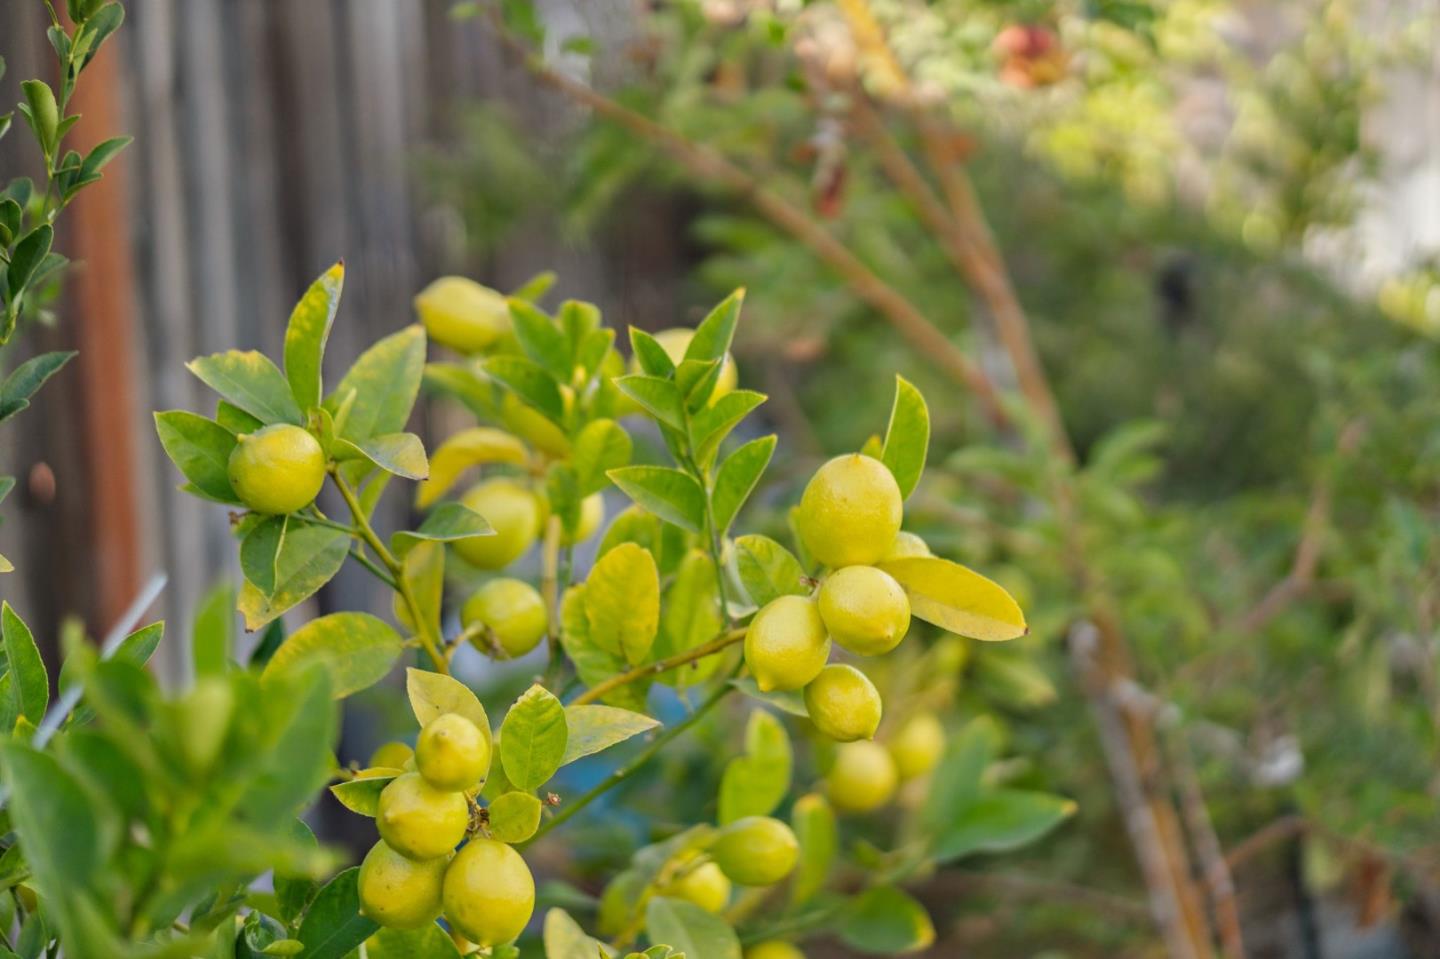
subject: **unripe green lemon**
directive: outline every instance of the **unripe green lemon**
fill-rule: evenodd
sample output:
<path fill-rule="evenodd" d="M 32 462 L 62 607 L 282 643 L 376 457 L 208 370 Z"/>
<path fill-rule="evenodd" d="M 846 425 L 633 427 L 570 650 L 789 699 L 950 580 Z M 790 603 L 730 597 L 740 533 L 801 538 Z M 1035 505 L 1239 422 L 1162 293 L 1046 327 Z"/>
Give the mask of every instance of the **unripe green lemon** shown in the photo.
<path fill-rule="evenodd" d="M 899 780 L 894 761 L 886 748 L 872 741 L 862 740 L 841 745 L 836 752 L 834 763 L 826 778 L 827 795 L 838 811 L 850 813 L 867 813 L 884 806 L 894 795 Z"/>
<path fill-rule="evenodd" d="M 928 773 L 937 766 L 944 752 L 946 741 L 945 731 L 942 723 L 934 713 L 926 711 L 914 715 L 904 723 L 888 744 L 889 749 L 901 780 L 910 780 Z"/>
<path fill-rule="evenodd" d="M 383 744 L 375 750 L 368 761 L 368 768 L 402 768 L 407 761 L 413 758 L 414 751 L 408 744 L 396 741 Z"/>
<path fill-rule="evenodd" d="M 814 678 L 824 666 L 829 656 L 830 642 L 816 604 L 806 597 L 787 595 L 774 599 L 756 614 L 747 631 L 744 642 L 744 658 L 761 691 L 799 689 Z"/>
<path fill-rule="evenodd" d="M 880 460 L 859 453 L 839 456 L 826 463 L 814 474 L 804 490 L 796 518 L 797 531 L 810 553 L 820 563 L 834 568 L 873 564 L 884 556 L 896 539 L 903 513 L 902 495 L 893 476 Z"/>
<path fill-rule="evenodd" d="M 215 676 L 197 678 L 195 685 L 177 702 L 178 724 L 183 754 L 191 770 L 198 773 L 209 769 L 218 755 L 229 732 L 235 704 L 234 690 L 226 678 Z"/>
<path fill-rule="evenodd" d="M 833 641 L 857 655 L 878 655 L 888 652 L 900 643 L 909 629 L 911 614 L 908 596 L 898 582 L 886 572 L 871 566 L 850 566 L 839 569 L 827 577 L 820 587 L 817 602 L 821 617 Z"/>
<path fill-rule="evenodd" d="M 276 424 L 239 437 L 228 461 L 228 474 L 231 485 L 239 499 L 250 509 L 258 513 L 278 515 L 294 512 L 312 503 L 324 484 L 326 463 L 323 450 L 315 437 L 301 427 L 288 424 Z"/>
<path fill-rule="evenodd" d="M 536 448 L 554 457 L 566 457 L 570 451 L 570 442 L 561 428 L 537 410 L 518 400 L 514 394 L 507 392 L 501 402 L 500 418 L 508 429 Z M 567 386 L 561 386 L 562 396 L 568 409 L 573 401 L 573 393 Z"/>
<path fill-rule="evenodd" d="M 599 528 L 605 519 L 605 509 L 603 495 L 599 492 L 582 499 L 579 519 L 577 527 L 572 535 L 562 530 L 561 546 L 571 546 L 589 539 Z"/>
<path fill-rule="evenodd" d="M 806 959 L 804 952 L 792 944 L 781 940 L 769 940 L 754 945 L 745 950 L 743 959 Z"/>
<path fill-rule="evenodd" d="M 491 760 L 491 746 L 486 737 L 471 720 L 457 713 L 446 713 L 430 721 L 420 732 L 415 751 L 416 769 L 432 787 L 443 790 L 466 790 L 478 784 L 488 773 Z"/>
<path fill-rule="evenodd" d="M 510 331 L 512 323 L 506 298 L 498 292 L 469 279 L 455 276 L 437 278 L 414 298 L 415 309 L 430 339 L 461 353 L 473 353 L 486 349 Z"/>
<path fill-rule="evenodd" d="M 694 330 L 687 328 L 670 328 L 656 333 L 655 338 L 670 359 L 677 367 L 684 360 L 686 352 L 694 336 Z M 738 371 L 732 355 L 726 352 L 715 386 L 706 403 L 712 405 L 719 399 L 734 390 L 738 384 Z"/>
<path fill-rule="evenodd" d="M 683 869 L 682 874 L 667 884 L 662 891 L 663 895 L 688 901 L 711 913 L 719 914 L 728 904 L 732 888 L 731 881 L 715 862 L 706 862 L 696 866 L 687 865 Z"/>
<path fill-rule="evenodd" d="M 499 578 L 487 582 L 468 599 L 461 609 L 462 624 L 467 627 L 484 623 L 495 641 L 509 658 L 519 657 L 534 649 L 544 635 L 548 625 L 548 616 L 543 599 L 537 590 L 526 582 L 511 578 Z M 482 636 L 474 641 L 475 646 L 485 652 L 492 651 Z"/>
<path fill-rule="evenodd" d="M 799 855 L 798 841 L 788 825 L 772 817 L 752 816 L 740 819 L 724 827 L 709 851 L 715 863 L 733 882 L 748 886 L 766 886 L 781 881 L 794 869 Z"/>
<path fill-rule="evenodd" d="M 454 546 L 457 553 L 469 563 L 483 569 L 501 569 L 521 556 L 535 540 L 539 532 L 541 510 L 535 494 L 518 482 L 505 478 L 495 478 L 483 482 L 471 488 L 461 499 L 462 504 L 479 513 L 487 520 L 495 531 L 494 535 L 472 537 L 455 541 Z"/>
<path fill-rule="evenodd" d="M 358 890 L 361 913 L 382 926 L 399 929 L 416 929 L 431 923 L 440 915 L 442 886 L 448 858 L 444 855 L 430 860 L 416 861 L 399 854 L 382 840 L 374 845 L 364 858 L 358 876 Z"/>
<path fill-rule="evenodd" d="M 917 557 L 930 557 L 932 553 L 927 543 L 919 535 L 906 531 L 898 532 L 895 540 L 881 561 Z"/>
<path fill-rule="evenodd" d="M 872 682 L 861 672 L 848 664 L 832 664 L 825 667 L 804 689 L 804 701 L 811 720 L 822 733 L 840 742 L 850 742 L 873 737 L 882 716 L 881 697 Z"/>
<path fill-rule="evenodd" d="M 414 860 L 427 860 L 448 854 L 464 837 L 469 824 L 469 807 L 462 792 L 438 789 L 430 784 L 418 773 L 401 774 L 381 791 L 376 818 L 376 825 L 382 839 L 397 852 Z"/>
<path fill-rule="evenodd" d="M 532 874 L 520 854 L 509 846 L 493 840 L 474 838 L 459 851 L 446 871 L 443 887 L 443 905 L 445 918 L 468 939 L 483 947 L 509 943 L 524 930 L 533 912 L 535 892 Z"/>

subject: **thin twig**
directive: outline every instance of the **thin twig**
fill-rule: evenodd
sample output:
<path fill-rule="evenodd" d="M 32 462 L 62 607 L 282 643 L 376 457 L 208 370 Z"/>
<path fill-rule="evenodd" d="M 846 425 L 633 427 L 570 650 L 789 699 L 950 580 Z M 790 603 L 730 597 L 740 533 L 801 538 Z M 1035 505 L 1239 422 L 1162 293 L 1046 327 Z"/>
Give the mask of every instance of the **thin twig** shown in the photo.
<path fill-rule="evenodd" d="M 618 674 L 591 687 L 575 699 L 570 705 L 582 705 L 594 702 L 616 689 L 646 677 L 655 676 L 719 652 L 743 640 L 747 630 L 743 627 L 730 630 L 699 646 L 659 661 L 638 666 L 624 673 Z"/>

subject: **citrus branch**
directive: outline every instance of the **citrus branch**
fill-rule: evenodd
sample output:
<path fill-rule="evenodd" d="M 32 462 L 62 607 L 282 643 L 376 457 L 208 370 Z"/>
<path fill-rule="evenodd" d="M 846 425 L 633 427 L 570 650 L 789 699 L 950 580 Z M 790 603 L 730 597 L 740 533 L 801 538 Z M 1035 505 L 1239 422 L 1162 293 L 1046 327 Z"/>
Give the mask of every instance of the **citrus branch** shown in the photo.
<path fill-rule="evenodd" d="M 582 705 L 594 702 L 613 690 L 643 678 L 660 674 L 722 651 L 744 639 L 747 628 L 736 628 L 728 631 L 701 645 L 659 661 L 638 666 L 624 673 L 618 674 L 588 689 L 574 700 L 570 705 Z"/>

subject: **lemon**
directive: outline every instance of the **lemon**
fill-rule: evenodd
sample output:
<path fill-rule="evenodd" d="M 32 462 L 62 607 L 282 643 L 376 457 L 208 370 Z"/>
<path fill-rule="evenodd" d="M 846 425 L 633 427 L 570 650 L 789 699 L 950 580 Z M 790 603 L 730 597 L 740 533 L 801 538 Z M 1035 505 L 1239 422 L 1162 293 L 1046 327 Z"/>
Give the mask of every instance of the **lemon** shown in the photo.
<path fill-rule="evenodd" d="M 804 952 L 792 944 L 781 940 L 768 940 L 757 944 L 745 950 L 743 959 L 806 959 Z"/>
<path fill-rule="evenodd" d="M 446 856 L 417 862 L 396 852 L 382 840 L 374 845 L 364 858 L 358 876 L 358 890 L 361 913 L 384 927 L 400 929 L 416 929 L 431 923 L 440 915 L 442 886 L 447 863 Z"/>
<path fill-rule="evenodd" d="M 469 279 L 455 276 L 444 276 L 432 282 L 414 298 L 415 309 L 430 339 L 457 352 L 468 354 L 486 349 L 510 331 L 512 323 L 506 298 L 498 292 Z"/>
<path fill-rule="evenodd" d="M 561 542 L 562 546 L 571 546 L 589 539 L 599 528 L 605 519 L 605 509 L 603 495 L 599 492 L 582 499 L 579 520 L 573 535 L 562 531 Z"/>
<path fill-rule="evenodd" d="M 521 855 L 509 846 L 494 840 L 474 838 L 459 851 L 445 873 L 442 896 L 445 919 L 467 938 L 484 948 L 510 942 L 524 930 L 534 910 L 535 891 L 533 877 Z"/>
<path fill-rule="evenodd" d="M 486 737 L 471 720 L 457 713 L 445 713 L 426 724 L 419 734 L 415 751 L 416 769 L 430 785 L 443 790 L 464 790 L 473 787 L 487 775 L 491 761 L 491 747 Z"/>
<path fill-rule="evenodd" d="M 543 599 L 535 588 L 522 580 L 510 578 L 498 578 L 485 583 L 466 601 L 461 610 L 462 624 L 467 627 L 483 624 L 505 655 L 512 658 L 524 655 L 533 649 L 545 634 L 548 624 L 548 616 Z M 482 651 L 491 652 L 492 648 L 482 636 L 474 640 L 474 646 Z"/>
<path fill-rule="evenodd" d="M 894 795 L 898 781 L 898 774 L 893 760 L 888 750 L 873 741 L 864 740 L 844 744 L 838 747 L 833 764 L 826 778 L 827 795 L 838 811 L 850 813 L 867 813 L 883 807 Z"/>
<path fill-rule="evenodd" d="M 325 478 L 325 455 L 319 443 L 306 429 L 288 424 L 277 424 L 240 436 L 228 459 L 228 474 L 231 486 L 242 503 L 257 513 L 277 515 L 291 513 L 309 505 L 319 493 Z"/>
<path fill-rule="evenodd" d="M 431 785 L 418 773 L 405 773 L 388 784 L 381 793 L 376 818 L 376 825 L 382 839 L 395 851 L 411 859 L 428 860 L 447 854 L 463 839 L 469 824 L 469 808 L 463 793 L 438 789 Z"/>
<path fill-rule="evenodd" d="M 705 862 L 697 866 L 686 864 L 677 878 L 666 884 L 662 891 L 663 895 L 688 901 L 711 913 L 719 914 L 728 904 L 732 888 L 731 881 L 715 862 Z"/>
<path fill-rule="evenodd" d="M 655 338 L 672 362 L 678 367 L 683 360 L 695 333 L 693 329 L 676 327 L 660 331 L 654 334 Z M 732 356 L 728 351 L 724 356 L 718 377 L 711 393 L 707 400 L 707 405 L 712 405 L 719 399 L 734 390 L 738 384 L 738 369 Z M 640 371 L 638 361 L 632 364 L 635 373 Z"/>
<path fill-rule="evenodd" d="M 799 855 L 798 843 L 789 825 L 770 817 L 753 816 L 740 819 L 724 827 L 710 850 L 712 858 L 721 871 L 734 882 L 748 886 L 766 886 L 781 881 L 794 869 Z"/>
<path fill-rule="evenodd" d="M 839 742 L 847 742 L 872 738 L 879 724 L 882 713 L 881 696 L 866 675 L 848 664 L 832 664 L 825 667 L 804 689 L 804 699 L 810 719 L 823 734 Z"/>
<path fill-rule="evenodd" d="M 405 743 L 396 741 L 383 744 L 375 750 L 368 761 L 368 768 L 402 768 L 407 761 L 413 758 L 414 753 L 411 747 Z"/>
<path fill-rule="evenodd" d="M 827 662 L 831 644 L 816 604 L 808 598 L 787 594 L 773 600 L 756 614 L 747 631 L 744 642 L 744 658 L 762 691 L 799 689 L 814 678 Z"/>
<path fill-rule="evenodd" d="M 901 780 L 910 780 L 928 773 L 938 765 L 945 749 L 946 737 L 943 725 L 934 713 L 926 711 L 917 713 L 905 722 L 889 742 L 888 747 Z"/>
<path fill-rule="evenodd" d="M 902 497 L 894 477 L 882 462 L 859 453 L 839 456 L 827 462 L 812 476 L 803 493 L 796 518 L 797 530 L 810 554 L 820 563 L 834 568 L 872 564 L 880 560 L 895 541 L 903 515 Z"/>
<path fill-rule="evenodd" d="M 456 552 L 469 563 L 483 569 L 500 569 L 522 556 L 538 536 L 540 525 L 541 510 L 535 494 L 518 482 L 505 478 L 495 478 L 483 482 L 471 488 L 461 499 L 462 504 L 481 514 L 495 530 L 494 535 L 479 536 L 458 540 L 453 544 Z"/>
<path fill-rule="evenodd" d="M 900 584 L 886 572 L 872 566 L 848 566 L 835 571 L 821 585 L 817 599 L 819 612 L 832 639 L 843 648 L 859 655 L 879 655 L 889 651 L 899 644 L 908 631 L 911 615 L 909 599 Z"/>
<path fill-rule="evenodd" d="M 881 561 L 917 557 L 928 557 L 933 555 L 927 543 L 919 535 L 906 531 L 898 532 L 895 540 Z"/>
<path fill-rule="evenodd" d="M 506 427 L 534 447 L 553 457 L 562 458 L 569 455 L 571 447 L 564 430 L 542 413 L 520 401 L 513 393 L 506 392 L 501 402 L 500 418 Z M 568 386 L 561 386 L 567 412 L 573 401 L 573 393 Z"/>

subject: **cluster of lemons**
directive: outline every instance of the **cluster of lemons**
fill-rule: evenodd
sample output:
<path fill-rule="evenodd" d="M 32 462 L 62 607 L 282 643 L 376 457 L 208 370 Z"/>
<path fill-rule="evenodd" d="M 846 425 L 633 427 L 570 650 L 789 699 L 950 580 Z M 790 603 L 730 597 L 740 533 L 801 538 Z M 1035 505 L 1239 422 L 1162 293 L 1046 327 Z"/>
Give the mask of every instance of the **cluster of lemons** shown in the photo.
<path fill-rule="evenodd" d="M 532 874 L 520 854 L 505 843 L 473 834 L 472 803 L 489 771 L 492 755 L 491 740 L 473 721 L 457 713 L 445 713 L 428 722 L 419 734 L 413 754 L 401 744 L 388 744 L 371 761 L 403 770 L 380 794 L 376 818 L 380 839 L 364 858 L 357 881 L 362 913 L 386 928 L 415 929 L 432 923 L 443 914 L 453 934 L 482 947 L 508 943 L 522 933 L 533 913 L 535 890 Z"/>
<path fill-rule="evenodd" d="M 832 642 L 856 656 L 878 656 L 893 650 L 908 633 L 911 616 L 910 602 L 900 583 L 876 564 L 892 559 L 931 555 L 922 538 L 901 530 L 904 499 L 890 470 L 875 458 L 859 453 L 836 457 L 819 468 L 805 488 L 795 518 L 797 533 L 812 558 L 829 569 L 812 596 L 786 595 L 772 600 L 755 615 L 744 641 L 745 660 L 761 691 L 801 690 L 808 715 L 819 731 L 840 744 L 827 780 L 831 800 L 845 812 L 868 812 L 886 804 L 901 780 L 923 775 L 937 764 L 944 747 L 944 729 L 933 714 L 917 714 L 905 723 L 887 748 L 873 741 L 884 711 L 881 696 L 869 677 L 854 665 L 829 662 Z"/>

